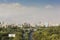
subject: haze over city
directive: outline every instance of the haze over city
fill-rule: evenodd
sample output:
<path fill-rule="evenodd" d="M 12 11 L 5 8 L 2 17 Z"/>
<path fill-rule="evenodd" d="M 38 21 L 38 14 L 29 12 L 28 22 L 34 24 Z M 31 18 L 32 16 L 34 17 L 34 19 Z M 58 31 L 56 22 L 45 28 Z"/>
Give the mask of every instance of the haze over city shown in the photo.
<path fill-rule="evenodd" d="M 60 24 L 60 0 L 0 0 L 0 21 L 3 21 L 9 23 L 16 23 L 20 24 L 26 22 L 36 24 L 34 23 L 39 23 L 41 21 L 43 23 L 49 23 L 56 24 Z"/>
<path fill-rule="evenodd" d="M 60 40 L 60 0 L 0 0 L 0 40 Z"/>

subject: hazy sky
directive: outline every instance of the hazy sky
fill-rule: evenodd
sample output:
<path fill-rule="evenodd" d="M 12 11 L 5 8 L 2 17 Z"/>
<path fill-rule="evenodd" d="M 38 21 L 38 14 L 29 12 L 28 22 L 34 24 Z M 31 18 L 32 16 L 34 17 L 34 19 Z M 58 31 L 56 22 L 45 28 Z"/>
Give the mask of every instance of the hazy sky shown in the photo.
<path fill-rule="evenodd" d="M 40 21 L 46 23 L 44 22 L 55 23 L 59 23 L 60 25 L 60 0 L 0 0 L 0 21 L 2 21 L 10 23 L 21 23 L 25 22 L 32 23 L 39 23 Z"/>

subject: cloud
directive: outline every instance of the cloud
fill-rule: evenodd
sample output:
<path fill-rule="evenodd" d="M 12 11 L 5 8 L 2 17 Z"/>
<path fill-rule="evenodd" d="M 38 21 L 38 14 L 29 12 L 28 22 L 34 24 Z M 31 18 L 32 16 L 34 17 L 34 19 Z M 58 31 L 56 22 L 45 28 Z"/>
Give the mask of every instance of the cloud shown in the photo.
<path fill-rule="evenodd" d="M 5 3 L 1 3 L 0 6 L 0 21 L 3 21 L 11 23 L 22 23 L 26 21 L 27 22 L 32 23 L 36 23 L 40 21 L 44 22 L 47 21 L 58 22 L 60 19 L 59 20 L 60 14 L 59 16 L 60 10 L 59 12 L 60 9 L 59 8 L 57 9 L 48 9 L 48 10 L 44 8 L 32 6 L 25 6 L 19 3 L 7 3 L 9 4 Z M 50 5 L 49 5 L 47 6 L 45 7 L 47 8 L 54 8 Z M 56 18 L 56 16 L 57 16 L 57 17 Z"/>
<path fill-rule="evenodd" d="M 53 8 L 53 6 L 52 5 L 48 5 L 44 7 L 48 9 L 49 8 Z"/>
<path fill-rule="evenodd" d="M 33 7 L 30 7 L 24 6 L 18 3 L 11 3 L 13 4 L 9 3 L 11 4 L 4 3 L 6 4 L 3 3 L 1 4 L 0 5 L 0 16 L 1 20 L 6 21 L 10 22 L 8 21 L 13 22 L 20 22 L 18 21 L 22 22 L 20 21 L 24 22 L 22 21 L 28 21 L 30 19 L 31 21 L 31 18 L 34 18 L 36 14 L 34 14 L 37 8 Z"/>

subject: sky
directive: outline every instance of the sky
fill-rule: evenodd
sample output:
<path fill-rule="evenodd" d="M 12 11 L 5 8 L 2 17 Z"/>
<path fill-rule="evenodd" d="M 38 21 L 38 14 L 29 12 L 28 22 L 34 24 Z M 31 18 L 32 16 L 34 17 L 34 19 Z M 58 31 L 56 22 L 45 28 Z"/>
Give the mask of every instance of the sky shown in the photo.
<path fill-rule="evenodd" d="M 33 23 L 33 24 L 41 22 L 44 23 L 48 23 L 52 24 L 52 23 L 56 24 L 56 23 L 60 24 L 60 0 L 0 0 L 0 21 L 3 21 L 9 23 L 16 23 L 20 24 L 25 22 L 29 23 Z"/>

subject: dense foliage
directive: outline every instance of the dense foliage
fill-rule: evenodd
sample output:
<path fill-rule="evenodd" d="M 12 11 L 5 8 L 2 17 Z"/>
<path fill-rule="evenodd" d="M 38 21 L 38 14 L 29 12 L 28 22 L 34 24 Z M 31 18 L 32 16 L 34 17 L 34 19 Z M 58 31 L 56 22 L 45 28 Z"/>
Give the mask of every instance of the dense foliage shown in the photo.
<path fill-rule="evenodd" d="M 35 31 L 33 31 L 32 36 L 32 40 L 60 40 L 60 26 L 51 26 L 47 27 L 43 26 L 35 26 L 34 28 L 31 26 L 33 29 L 38 29 Z M 0 30 L 0 40 L 22 40 L 23 39 L 22 36 L 23 33 L 22 32 L 24 27 L 20 28 L 22 27 L 14 26 L 13 28 L 10 24 L 9 26 L 5 28 L 6 27 L 1 27 Z M 28 32 L 30 31 L 26 30 L 25 35 L 25 40 L 28 40 Z M 15 34 L 17 35 L 14 37 L 8 37 L 8 34 L 12 34 L 10 33 Z M 25 26 L 25 30 L 27 28 L 30 28 L 30 25 L 23 25 L 21 26 Z"/>

